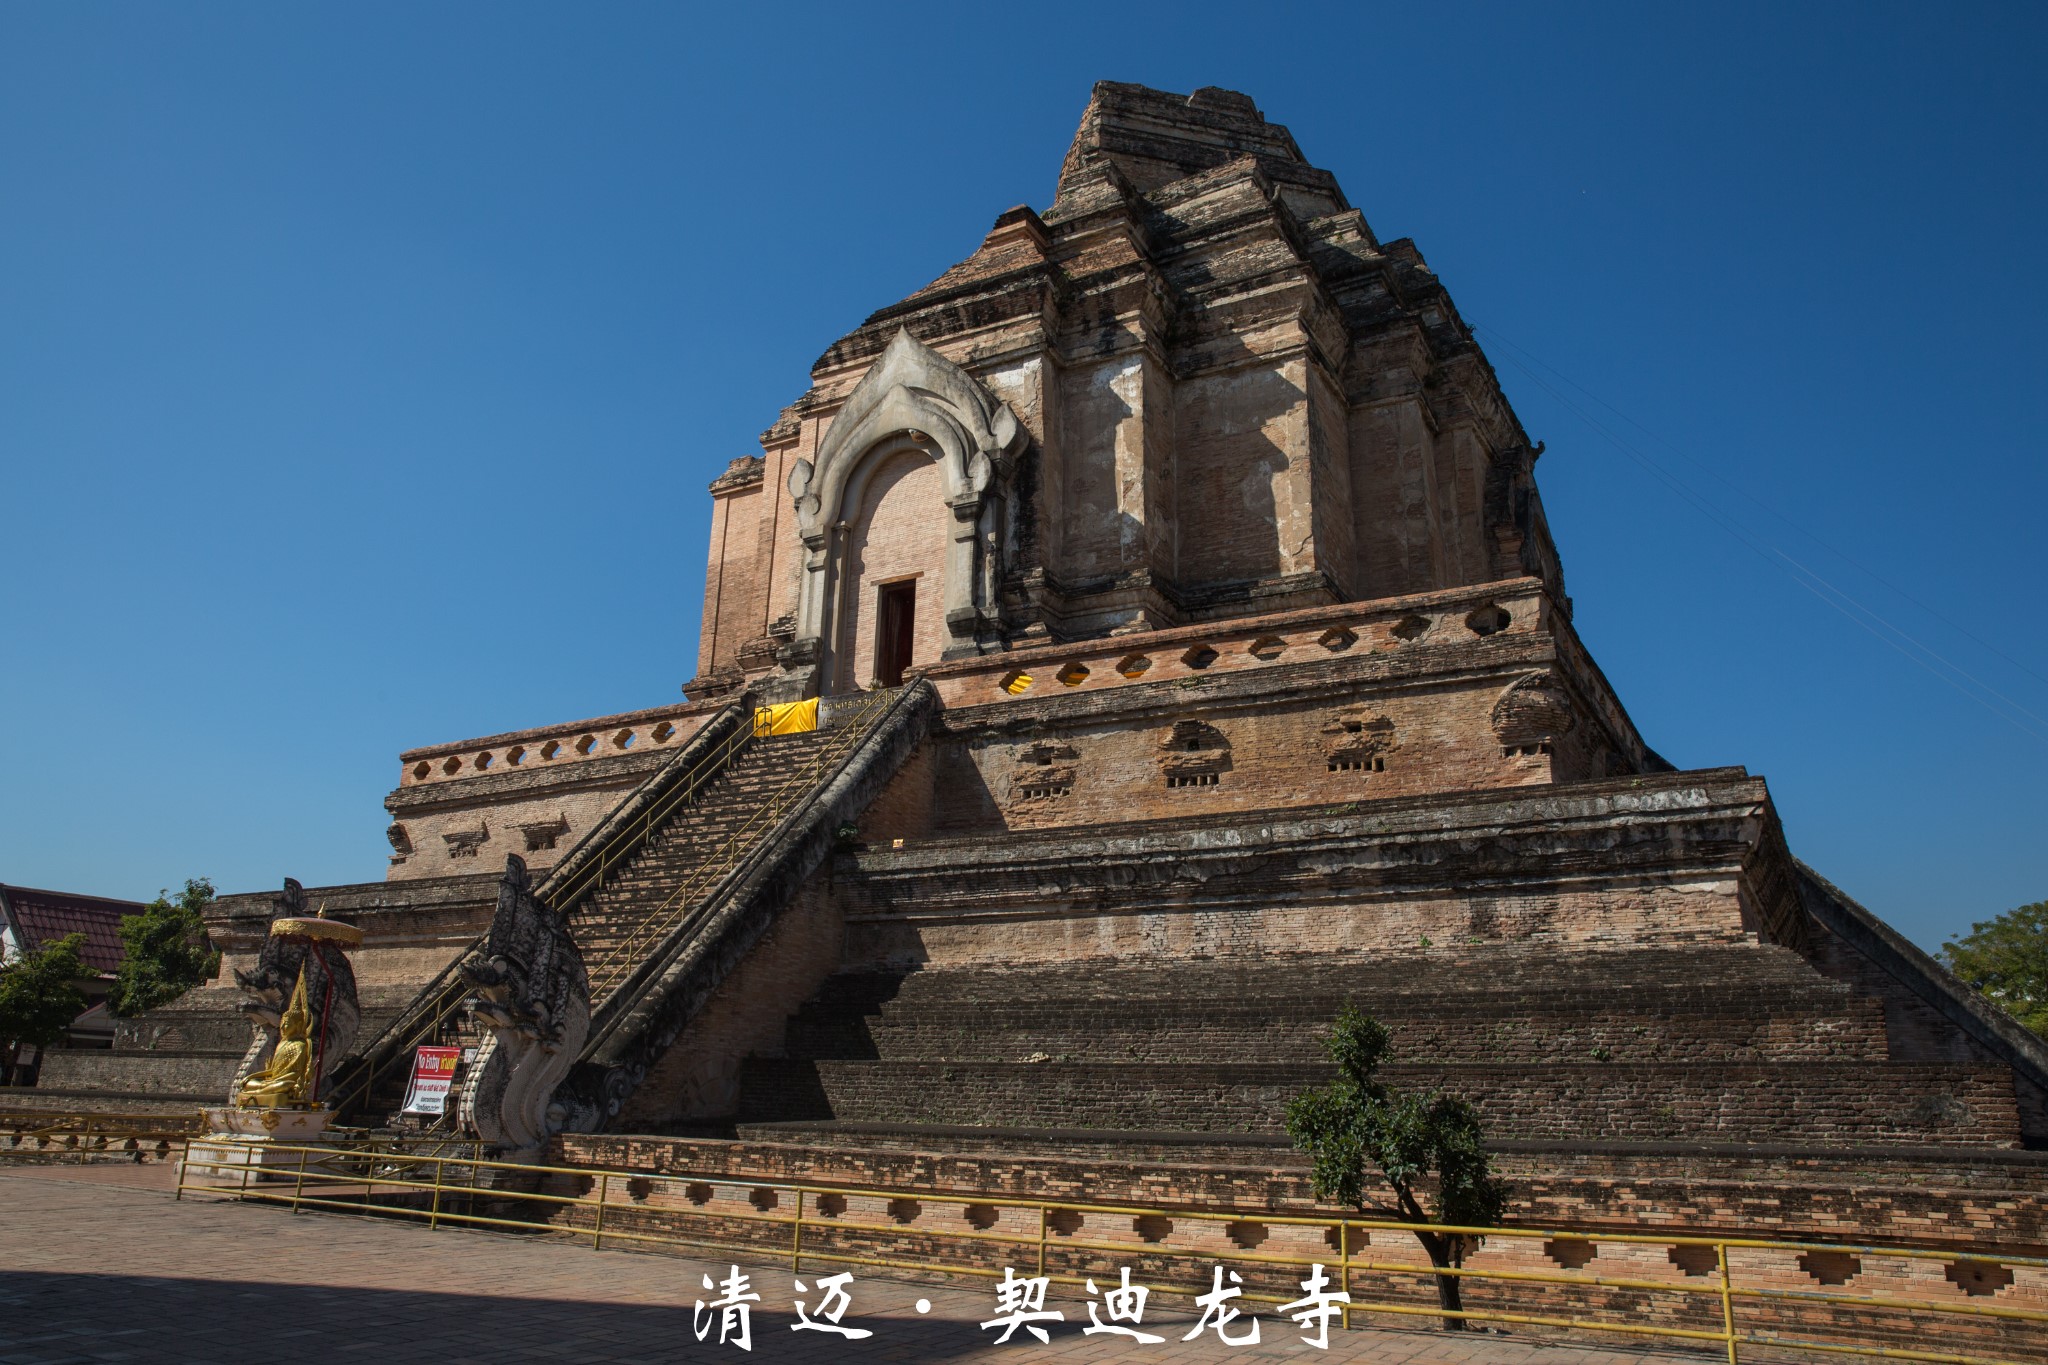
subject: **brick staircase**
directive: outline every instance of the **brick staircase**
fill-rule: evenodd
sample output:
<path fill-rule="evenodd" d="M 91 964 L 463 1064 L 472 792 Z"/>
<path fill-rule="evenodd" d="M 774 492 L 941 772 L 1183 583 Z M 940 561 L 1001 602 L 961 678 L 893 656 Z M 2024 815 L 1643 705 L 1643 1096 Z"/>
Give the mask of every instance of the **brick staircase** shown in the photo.
<path fill-rule="evenodd" d="M 1909 1064 L 1891 1060 L 1880 1002 L 1820 974 L 1788 948 L 1736 945 L 1561 952 L 1532 946 L 1397 956 L 1044 969 L 930 969 L 894 975 L 852 971 L 835 977 L 789 1021 L 783 1057 L 750 1057 L 743 1073 L 737 1135 L 760 1140 L 823 1140 L 857 1128 L 863 1142 L 958 1149 L 974 1130 L 1003 1129 L 1012 1148 L 1034 1131 L 1100 1145 L 1126 1133 L 1140 1147 L 1164 1134 L 1272 1142 L 1289 1096 L 1330 1076 L 1320 1043 L 1340 1005 L 1353 1000 L 1395 1030 L 1391 1081 L 1466 1095 L 1498 1139 L 1546 1142 L 1785 1142 L 1816 1145 L 2018 1145 L 2019 1122 L 2008 1072 L 1995 1066 Z"/>
<path fill-rule="evenodd" d="M 647 957 L 712 885 L 718 874 L 767 831 L 770 815 L 784 802 L 817 782 L 821 763 L 842 738 L 829 731 L 757 739 L 725 768 L 685 812 L 658 830 L 600 889 L 577 907 L 570 922 L 591 979 L 593 1006 L 599 1008 L 627 975 Z"/>

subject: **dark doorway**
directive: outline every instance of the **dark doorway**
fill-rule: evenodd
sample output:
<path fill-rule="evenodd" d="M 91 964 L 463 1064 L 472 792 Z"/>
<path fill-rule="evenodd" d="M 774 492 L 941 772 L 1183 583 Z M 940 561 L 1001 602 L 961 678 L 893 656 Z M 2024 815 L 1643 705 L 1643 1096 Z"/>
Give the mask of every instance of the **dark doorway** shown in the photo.
<path fill-rule="evenodd" d="M 879 585 L 878 591 L 877 633 L 875 644 L 875 676 L 882 685 L 889 687 L 900 686 L 912 659 L 916 590 L 916 580 Z"/>

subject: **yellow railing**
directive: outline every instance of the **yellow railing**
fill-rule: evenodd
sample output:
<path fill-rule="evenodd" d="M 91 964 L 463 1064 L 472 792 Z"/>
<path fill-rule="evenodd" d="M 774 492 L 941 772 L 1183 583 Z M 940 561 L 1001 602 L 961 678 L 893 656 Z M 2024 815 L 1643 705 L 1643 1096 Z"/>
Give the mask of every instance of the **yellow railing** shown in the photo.
<path fill-rule="evenodd" d="M 607 874 L 637 853 L 654 833 L 680 809 L 695 802 L 702 792 L 723 774 L 730 761 L 755 740 L 754 727 L 742 716 L 729 733 L 698 756 L 687 771 L 671 783 L 659 798 L 625 824 L 607 832 L 604 845 L 596 855 L 557 884 L 546 888 L 545 903 L 559 912 L 567 912 L 601 888 Z"/>
<path fill-rule="evenodd" d="M 692 802 L 720 775 L 733 757 L 753 741 L 753 731 L 745 716 L 738 716 L 730 732 L 704 752 L 646 808 L 623 825 L 606 833 L 605 843 L 595 856 L 547 891 L 546 901 L 553 909 L 573 909 L 576 903 L 600 889 L 607 874 L 636 853 L 663 822 Z M 343 1114 L 366 1101 L 378 1081 L 400 1065 L 410 1066 L 414 1047 L 441 1042 L 446 1024 L 462 1013 L 471 993 L 456 973 L 462 961 L 485 942 L 481 936 L 453 958 L 436 979 L 422 990 L 418 1004 L 397 1020 L 364 1053 L 359 1072 L 329 1099 L 330 1107 Z"/>
<path fill-rule="evenodd" d="M 369 1098 L 377 1083 L 399 1065 L 411 1066 L 416 1046 L 441 1043 L 446 1024 L 461 1013 L 471 992 L 455 973 L 458 966 L 483 941 L 480 937 L 473 946 L 465 948 L 422 993 L 425 1002 L 416 1015 L 411 1008 L 362 1054 L 355 1070 L 326 1100 L 327 1107 L 344 1117 Z"/>
<path fill-rule="evenodd" d="M 1341 1320 L 1443 1318 L 1709 1345 L 1733 1363 L 1744 1345 L 1954 1365 L 2011 1365 L 2048 1360 L 2048 1259 L 1917 1247 L 1541 1228 L 1417 1225 L 1382 1219 L 1021 1199 L 1002 1195 L 806 1184 L 735 1176 L 542 1166 L 335 1146 L 266 1146 L 263 1170 L 250 1169 L 232 1143 L 194 1138 L 177 1190 L 309 1208 L 376 1212 L 462 1226 L 548 1230 L 606 1242 L 691 1248 L 787 1261 L 793 1273 L 810 1264 L 996 1278 L 1021 1262 L 1052 1283 L 1075 1285 L 1136 1262 L 1150 1292 L 1187 1299 L 1211 1287 L 1202 1273 L 1218 1263 L 1245 1270 L 1242 1301 L 1282 1305 L 1295 1298 L 1292 1274 L 1320 1264 L 1335 1272 L 1334 1288 L 1351 1296 Z M 1783 1287 L 1792 1257 L 1858 1257 L 1853 1277 L 1877 1283 L 1862 1261 L 1912 1267 L 1934 1261 L 2031 1277 L 2022 1297 L 2038 1306 L 1943 1300 L 1876 1289 L 1817 1292 Z M 1539 1269 L 1558 1245 L 1662 1250 L 1680 1278 Z M 1480 1239 L 1481 1250 L 1456 1269 L 1435 1268 L 1417 1253 L 1379 1259 L 1374 1234 L 1392 1234 L 1406 1251 L 1417 1231 Z M 1431 1300 L 1440 1274 L 1496 1301 L 1450 1313 Z M 1971 1329 L 2007 1332 L 1992 1355 L 1932 1348 Z M 1092 1219 L 1134 1236 L 1081 1236 Z M 1269 1240 L 1296 1244 L 1288 1251 L 1257 1250 Z"/>
<path fill-rule="evenodd" d="M 891 691 L 872 694 L 836 719 L 830 728 L 819 731 L 826 739 L 808 761 L 796 767 L 782 785 L 761 799 L 739 828 L 697 863 L 688 879 L 634 925 L 626 937 L 585 958 L 593 1009 L 643 962 L 647 956 L 687 919 L 693 909 L 821 780 L 861 743 L 898 693 Z M 746 740 L 753 740 L 753 727 L 741 727 Z"/>
<path fill-rule="evenodd" d="M 818 754 L 766 800 L 713 857 L 700 864 L 690 882 L 673 893 L 624 941 L 586 959 L 593 1005 L 635 969 L 640 958 L 680 923 L 692 906 L 744 855 L 754 836 L 773 827 L 816 781 L 827 765 L 839 761 L 860 741 L 894 693 L 870 696 L 826 734 L 833 736 Z M 546 901 L 553 909 L 569 911 L 601 890 L 607 877 L 644 848 L 657 830 L 700 797 L 755 740 L 757 725 L 742 715 L 729 733 L 708 748 L 660 796 L 625 824 L 608 832 L 602 850 L 556 885 L 546 887 Z M 461 1013 L 471 993 L 454 973 L 470 949 L 465 949 L 424 992 L 420 1013 L 395 1021 L 389 1042 L 381 1038 L 366 1054 L 359 1073 L 329 1100 L 330 1107 L 344 1113 L 366 1101 L 375 1084 L 397 1066 L 410 1063 L 413 1047 L 440 1041 L 444 1027 Z"/>

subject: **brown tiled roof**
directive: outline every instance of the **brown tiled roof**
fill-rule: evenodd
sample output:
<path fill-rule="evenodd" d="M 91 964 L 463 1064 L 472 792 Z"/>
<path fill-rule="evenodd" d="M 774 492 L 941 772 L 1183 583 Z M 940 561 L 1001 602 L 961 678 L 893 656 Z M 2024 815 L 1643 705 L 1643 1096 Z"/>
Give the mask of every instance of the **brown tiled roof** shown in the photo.
<path fill-rule="evenodd" d="M 112 974 L 124 953 L 117 931 L 121 917 L 141 913 L 141 903 L 0 884 L 0 897 L 4 897 L 15 934 L 25 951 L 74 933 L 85 934 L 84 960 L 96 973 Z"/>

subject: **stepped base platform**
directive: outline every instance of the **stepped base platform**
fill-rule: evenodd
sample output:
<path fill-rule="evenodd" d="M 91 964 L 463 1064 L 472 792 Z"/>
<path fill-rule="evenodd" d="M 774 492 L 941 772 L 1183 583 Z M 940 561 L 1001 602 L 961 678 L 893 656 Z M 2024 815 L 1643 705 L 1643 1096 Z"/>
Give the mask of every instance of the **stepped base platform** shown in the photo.
<path fill-rule="evenodd" d="M 1497 1169 L 1511 1182 L 1510 1223 L 1615 1232 L 1648 1228 L 1839 1241 L 1874 1238 L 2048 1256 L 2048 1153 L 1902 1146 L 1849 1148 L 1787 1144 L 1499 1142 L 1490 1144 Z M 956 1126 L 829 1123 L 750 1126 L 737 1138 L 565 1134 L 550 1159 L 561 1164 L 715 1179 L 786 1181 L 852 1188 L 912 1189 L 960 1195 L 1293 1212 L 1329 1212 L 1310 1191 L 1307 1159 L 1282 1137 L 1137 1130 L 980 1129 Z"/>
<path fill-rule="evenodd" d="M 1132 1275 L 1168 1285 L 1199 1279 L 1217 1261 L 1242 1271 L 1252 1292 L 1294 1290 L 1280 1267 L 1245 1255 L 1340 1259 L 1336 1228 L 1270 1220 L 1343 1215 L 1313 1198 L 1306 1159 L 1269 1135 L 856 1123 L 752 1125 L 738 1138 L 574 1134 L 557 1140 L 549 1160 L 558 1166 L 634 1173 L 606 1183 L 605 1228 L 787 1252 L 789 1225 L 760 1220 L 792 1211 L 788 1184 L 805 1184 L 806 1248 L 988 1268 L 1035 1253 L 1042 1214 L 992 1200 L 1096 1205 L 1049 1217 L 1045 1263 L 1051 1274 Z M 1688 1143 L 1499 1143 L 1495 1164 L 1511 1185 L 1507 1224 L 1566 1235 L 1490 1238 L 1468 1265 L 1555 1277 L 1561 1270 L 1686 1287 L 1706 1283 L 1696 1247 L 1656 1242 L 1656 1235 L 1864 1243 L 1876 1238 L 1946 1253 L 1917 1261 L 1757 1247 L 1728 1252 L 1741 1283 L 1810 1296 L 1840 1291 L 1845 1272 L 1860 1293 L 2048 1312 L 2048 1269 L 1998 1260 L 2048 1254 L 2048 1154 L 2022 1151 Z M 2048 1340 L 2028 1321 L 1907 1315 L 1869 1307 L 1750 1299 L 1741 1308 L 1747 1328 L 2023 1360 L 2048 1360 Z M 1719 1299 L 1592 1286 L 1472 1281 L 1468 1306 L 1506 1312 L 1629 1314 L 1667 1326 L 1716 1328 Z M 1369 1267 L 1352 1272 L 1360 1299 L 1424 1309 L 1435 1301 L 1423 1278 Z M 1344 1235 L 1355 1263 L 1410 1264 L 1423 1260 L 1409 1233 L 1356 1230 Z M 541 1192 L 589 1197 L 595 1179 L 554 1175 Z M 587 1230 L 587 1205 L 556 1220 Z M 959 1240 L 967 1229 L 1001 1241 Z"/>

